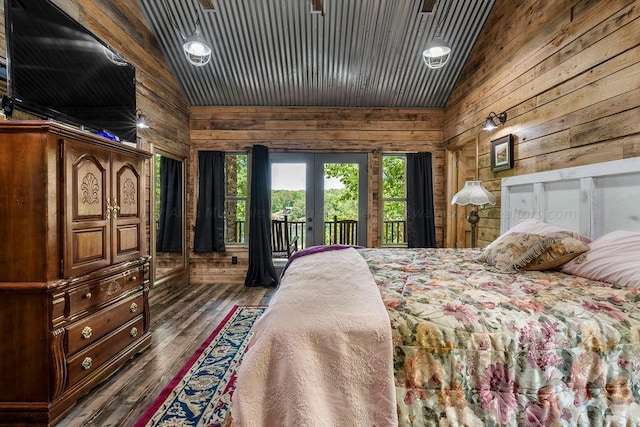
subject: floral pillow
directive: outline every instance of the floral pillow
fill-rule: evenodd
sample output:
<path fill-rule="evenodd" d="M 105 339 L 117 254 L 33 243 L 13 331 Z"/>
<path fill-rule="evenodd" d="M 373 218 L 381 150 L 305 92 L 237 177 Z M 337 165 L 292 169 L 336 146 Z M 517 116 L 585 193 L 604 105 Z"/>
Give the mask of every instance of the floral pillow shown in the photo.
<path fill-rule="evenodd" d="M 554 225 L 546 223 L 537 219 L 526 219 L 518 222 L 494 241 L 486 247 L 480 256 L 479 261 L 487 263 L 487 255 L 495 246 L 499 244 L 504 237 L 514 233 L 521 233 L 541 235 L 547 236 L 555 238 L 570 237 L 585 243 L 589 243 L 591 241 L 588 237 L 584 236 L 577 232 Z M 549 265 L 554 265 L 548 267 L 546 263 L 538 263 L 538 270 L 554 268 L 566 262 L 574 257 L 569 255 L 573 253 L 571 249 L 563 252 L 567 252 L 566 256 L 561 260 L 559 265 L 552 261 Z M 584 245 L 580 247 L 584 250 Z M 565 242 L 574 244 L 574 242 Z"/>
<path fill-rule="evenodd" d="M 507 232 L 508 233 L 518 232 L 521 233 L 529 233 L 554 236 L 558 233 L 566 233 L 572 237 L 588 244 L 592 240 L 585 236 L 572 230 L 566 229 L 555 225 L 549 224 L 537 219 L 525 219 L 527 220 L 522 220 L 513 225 Z"/>
<path fill-rule="evenodd" d="M 578 239 L 568 236 L 556 236 L 553 243 L 547 250 L 524 267 L 524 270 L 533 271 L 547 270 L 560 267 L 580 255 L 586 252 L 590 249 L 589 245 Z"/>
<path fill-rule="evenodd" d="M 588 245 L 562 232 L 555 235 L 547 235 L 515 232 L 505 234 L 485 249 L 480 256 L 480 261 L 494 267 L 499 271 L 513 273 L 522 270 L 544 270 L 558 267 L 589 249 Z"/>
<path fill-rule="evenodd" d="M 640 232 L 622 231 L 613 231 L 591 242 L 589 252 L 579 256 L 563 266 L 562 271 L 595 280 L 622 286 L 640 289 Z"/>

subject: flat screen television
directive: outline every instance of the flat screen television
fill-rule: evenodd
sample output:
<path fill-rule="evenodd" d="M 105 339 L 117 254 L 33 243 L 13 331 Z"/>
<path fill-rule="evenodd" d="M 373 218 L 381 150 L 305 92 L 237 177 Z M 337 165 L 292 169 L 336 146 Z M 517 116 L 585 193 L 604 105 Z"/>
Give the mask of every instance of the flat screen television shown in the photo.
<path fill-rule="evenodd" d="M 5 0 L 5 14 L 8 55 L 8 92 L 15 108 L 27 111 L 39 117 L 74 125 L 96 133 L 106 131 L 108 136 L 115 135 L 119 140 L 136 142 L 136 109 L 135 68 L 120 55 L 48 0 Z"/>

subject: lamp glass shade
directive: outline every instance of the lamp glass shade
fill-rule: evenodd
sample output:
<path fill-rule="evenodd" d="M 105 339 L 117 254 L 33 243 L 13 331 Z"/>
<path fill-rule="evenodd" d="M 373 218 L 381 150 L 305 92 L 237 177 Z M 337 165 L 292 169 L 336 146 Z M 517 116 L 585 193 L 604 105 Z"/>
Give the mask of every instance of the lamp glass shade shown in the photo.
<path fill-rule="evenodd" d="M 186 39 L 183 45 L 183 49 L 186 57 L 191 64 L 197 66 L 202 66 L 207 64 L 211 60 L 212 49 L 201 36 L 199 26 L 196 26 L 194 33 Z"/>
<path fill-rule="evenodd" d="M 487 117 L 486 121 L 483 127 L 483 130 L 492 130 L 496 128 L 497 126 L 495 123 L 494 119 L 490 116 L 488 117 Z"/>
<path fill-rule="evenodd" d="M 476 205 L 478 206 L 487 204 L 494 205 L 496 204 L 496 200 L 492 193 L 491 193 L 486 189 L 481 181 L 466 181 L 464 187 L 457 193 L 453 197 L 451 203 L 452 205 L 456 204 L 461 205 Z"/>
<path fill-rule="evenodd" d="M 435 69 L 443 67 L 447 63 L 450 56 L 451 50 L 450 46 L 443 40 L 439 38 L 437 38 L 428 43 L 427 48 L 422 52 L 423 59 L 426 65 L 430 68 Z"/>

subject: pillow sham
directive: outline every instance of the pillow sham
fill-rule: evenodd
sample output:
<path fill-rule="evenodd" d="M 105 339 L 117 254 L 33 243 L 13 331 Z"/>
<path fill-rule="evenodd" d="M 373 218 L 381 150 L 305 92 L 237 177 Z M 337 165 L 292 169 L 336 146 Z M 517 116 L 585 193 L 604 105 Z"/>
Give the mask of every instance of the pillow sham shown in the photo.
<path fill-rule="evenodd" d="M 518 222 L 486 247 L 481 253 L 479 259 L 480 262 L 487 262 L 486 258 L 488 253 L 496 245 L 506 236 L 513 233 L 526 233 L 531 234 L 544 235 L 556 238 L 561 237 L 571 237 L 586 243 L 590 242 L 589 238 L 571 230 L 565 229 L 561 227 L 546 223 L 537 219 L 526 219 Z"/>
<path fill-rule="evenodd" d="M 480 260 L 502 272 L 514 273 L 523 270 L 543 270 L 556 268 L 589 249 L 588 245 L 564 233 L 559 233 L 555 236 L 549 236 L 540 234 L 522 233 L 515 233 L 504 234 L 493 244 L 482 252 Z"/>
<path fill-rule="evenodd" d="M 585 243 L 575 238 L 568 236 L 560 236 L 554 238 L 554 242 L 547 250 L 524 267 L 524 270 L 531 271 L 537 271 L 553 269 L 560 267 L 564 264 L 589 250 L 589 246 Z"/>
<path fill-rule="evenodd" d="M 590 279 L 625 287 L 640 289 L 640 232 L 620 231 L 614 231 L 604 235 L 590 243 L 590 250 L 567 263 L 562 267 L 562 271 Z"/>
<path fill-rule="evenodd" d="M 586 243 L 590 243 L 591 239 L 575 231 L 567 229 L 554 225 L 546 223 L 538 219 L 525 219 L 527 220 L 522 220 L 513 225 L 507 232 L 509 233 L 514 232 L 539 234 L 544 235 L 556 235 L 556 233 L 567 233 L 572 237 Z"/>

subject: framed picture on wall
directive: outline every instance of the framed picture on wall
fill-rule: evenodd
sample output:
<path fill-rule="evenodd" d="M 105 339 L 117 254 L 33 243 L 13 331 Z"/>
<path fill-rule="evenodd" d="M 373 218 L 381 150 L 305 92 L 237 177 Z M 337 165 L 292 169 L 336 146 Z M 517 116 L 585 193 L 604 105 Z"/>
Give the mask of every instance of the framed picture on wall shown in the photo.
<path fill-rule="evenodd" d="M 510 134 L 495 140 L 492 140 L 490 149 L 491 165 L 491 171 L 496 172 L 513 168 L 514 163 L 513 154 L 513 138 L 512 134 Z"/>

